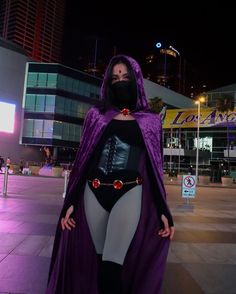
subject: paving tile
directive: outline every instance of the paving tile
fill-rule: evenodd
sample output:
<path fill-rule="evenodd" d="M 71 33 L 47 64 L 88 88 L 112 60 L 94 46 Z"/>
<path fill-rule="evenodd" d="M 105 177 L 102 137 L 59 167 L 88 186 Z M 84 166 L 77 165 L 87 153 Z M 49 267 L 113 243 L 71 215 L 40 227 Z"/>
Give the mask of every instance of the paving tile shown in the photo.
<path fill-rule="evenodd" d="M 177 264 L 167 263 L 163 287 L 163 294 L 203 294 L 205 293 L 201 287 L 194 279 L 190 274 L 181 264 Z"/>
<path fill-rule="evenodd" d="M 174 213 L 174 216 L 175 222 L 185 223 L 189 223 L 193 224 L 195 223 L 199 224 L 202 223 L 225 224 L 229 223 L 236 224 L 236 217 L 234 212 L 234 218 L 225 217 L 225 215 L 222 219 L 222 217 L 214 217 L 194 215 L 190 216 L 185 216 L 185 214 L 175 215 Z"/>
<path fill-rule="evenodd" d="M 11 232 L 12 233 L 33 234 L 31 235 L 46 235 L 50 236 L 55 234 L 56 226 L 51 224 L 34 223 L 30 222 L 25 222 L 23 223 L 17 227 L 12 229 Z"/>
<path fill-rule="evenodd" d="M 220 265 L 212 264 L 204 264 L 204 266 L 201 264 L 184 264 L 183 266 L 193 278 L 194 278 L 204 291 L 204 293 L 211 294 L 236 294 L 236 285 L 235 281 L 236 273 L 236 265 L 232 265 L 218 264 Z"/>
<path fill-rule="evenodd" d="M 190 244 L 190 247 L 193 252 L 201 257 L 204 262 L 204 263 L 211 264 L 232 264 L 236 265 L 236 244 L 221 244 L 213 243 L 215 244 L 209 243 L 203 243 L 197 244 Z"/>
<path fill-rule="evenodd" d="M 194 251 L 191 245 L 193 244 L 191 243 L 185 243 L 177 242 L 173 242 L 171 245 L 171 251 L 174 255 L 180 264 L 181 263 L 187 262 L 192 263 L 203 263 L 206 261 L 201 257 L 203 256 L 199 255 L 197 251 Z M 174 261 L 175 260 L 172 260 L 172 264 Z M 200 244 L 197 245 L 201 246 Z"/>
<path fill-rule="evenodd" d="M 182 230 L 190 230 L 205 231 L 232 232 L 236 233 L 236 224 L 230 223 L 223 223 L 225 224 L 217 223 L 191 223 L 175 222 L 175 226 L 177 231 Z"/>
<path fill-rule="evenodd" d="M 223 189 L 203 187 L 198 187 L 197 197 L 188 204 L 180 197 L 180 186 L 168 185 L 167 190 L 169 204 L 174 217 L 176 233 L 170 247 L 164 282 L 164 294 L 199 294 L 206 293 L 227 294 L 236 293 L 235 287 L 236 265 L 236 213 L 236 202 L 235 197 L 236 189 Z M 62 194 L 64 183 L 63 179 L 59 179 L 32 177 L 11 176 L 8 197 L 4 198 L 0 196 L 0 294 L 44 294 L 46 286 L 48 271 L 56 227 L 60 211 L 63 203 Z M 3 180 L 0 176 L 0 187 Z"/>
<path fill-rule="evenodd" d="M 49 238 L 49 240 L 42 249 L 39 254 L 39 256 L 49 257 L 50 258 L 52 254 L 54 239 L 56 238 L 53 236 Z"/>
<path fill-rule="evenodd" d="M 28 256 L 8 255 L 0 264 L 0 291 L 3 292 L 17 293 L 38 294 L 43 294 L 45 291 L 48 273 L 50 259 L 42 257 L 37 256 Z"/>
<path fill-rule="evenodd" d="M 6 213 L 6 212 L 0 214 L 0 222 L 9 220 L 14 219 L 14 222 L 18 222 L 22 223 L 25 222 L 40 223 L 53 224 L 57 224 L 58 220 L 58 214 L 60 213 L 42 214 L 37 214 L 31 215 L 33 214 L 19 213 Z"/>
<path fill-rule="evenodd" d="M 27 236 L 23 234 L 16 234 L 4 233 L 0 233 L 0 253 L 3 254 L 8 254 L 16 248 Z"/>
<path fill-rule="evenodd" d="M 174 238 L 174 241 L 180 242 L 201 243 L 215 243 L 213 242 L 220 243 L 236 243 L 236 231 L 235 233 L 227 232 L 205 231 L 196 231 L 198 230 L 193 231 L 189 231 L 179 230 L 181 231 L 176 230 Z"/>
<path fill-rule="evenodd" d="M 11 253 L 11 254 L 16 255 L 30 255 L 35 256 L 39 255 L 39 254 L 45 246 L 45 243 L 48 243 L 50 239 L 51 238 L 47 236 L 33 235 L 29 235 L 31 236 L 27 236 Z"/>
<path fill-rule="evenodd" d="M 0 254 L 0 262 L 8 255 L 6 254 Z"/>
<path fill-rule="evenodd" d="M 4 220 L 0 220 L 0 232 L 9 232 L 13 229 L 15 229 L 23 222 L 21 221 L 13 221 L 9 220 L 5 221 Z"/>

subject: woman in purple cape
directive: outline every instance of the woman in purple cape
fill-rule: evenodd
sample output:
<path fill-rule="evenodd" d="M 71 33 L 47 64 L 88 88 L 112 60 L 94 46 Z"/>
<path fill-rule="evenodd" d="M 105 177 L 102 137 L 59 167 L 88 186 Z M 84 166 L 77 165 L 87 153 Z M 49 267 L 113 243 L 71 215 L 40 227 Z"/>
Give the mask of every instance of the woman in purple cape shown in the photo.
<path fill-rule="evenodd" d="M 150 111 L 145 95 L 142 72 L 137 62 L 131 58 L 123 55 L 119 55 L 112 58 L 106 70 L 101 91 L 101 105 L 91 108 L 86 115 L 80 144 L 71 174 L 65 200 L 57 228 L 52 257 L 46 294 L 156 294 L 161 293 L 163 278 L 170 241 L 174 234 L 174 227 L 172 217 L 166 202 L 166 195 L 163 180 L 162 129 L 160 116 Z"/>

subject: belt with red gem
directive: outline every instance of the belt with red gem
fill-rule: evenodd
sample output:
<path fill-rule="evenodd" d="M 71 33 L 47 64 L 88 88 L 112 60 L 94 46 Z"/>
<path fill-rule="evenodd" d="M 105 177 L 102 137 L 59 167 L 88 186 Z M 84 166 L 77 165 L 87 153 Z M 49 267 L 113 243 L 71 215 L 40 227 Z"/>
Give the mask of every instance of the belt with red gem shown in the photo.
<path fill-rule="evenodd" d="M 141 177 L 138 177 L 133 181 L 124 182 L 120 180 L 115 180 L 111 183 L 106 183 L 102 182 L 98 179 L 96 178 L 92 180 L 88 180 L 88 182 L 92 183 L 92 186 L 96 189 L 100 187 L 101 186 L 113 186 L 115 190 L 120 190 L 124 185 L 133 184 L 141 185 L 143 180 L 142 179 Z"/>

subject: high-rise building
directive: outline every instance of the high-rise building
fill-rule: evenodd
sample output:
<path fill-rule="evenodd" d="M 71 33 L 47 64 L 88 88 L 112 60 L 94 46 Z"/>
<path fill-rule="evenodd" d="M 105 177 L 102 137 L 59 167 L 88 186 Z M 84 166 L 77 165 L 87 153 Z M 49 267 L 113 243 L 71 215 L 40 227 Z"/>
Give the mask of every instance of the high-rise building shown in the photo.
<path fill-rule="evenodd" d="M 24 48 L 29 57 L 36 61 L 49 62 L 60 62 L 61 60 L 62 43 L 64 19 L 65 0 L 1 0 L 0 9 L 0 36 L 17 44 Z"/>
<path fill-rule="evenodd" d="M 171 46 L 167 48 L 159 48 L 145 58 L 145 63 L 143 67 L 144 74 L 145 78 L 150 80 L 163 86 L 183 94 L 183 79 L 182 75 L 183 71 L 181 59 L 179 52 Z"/>

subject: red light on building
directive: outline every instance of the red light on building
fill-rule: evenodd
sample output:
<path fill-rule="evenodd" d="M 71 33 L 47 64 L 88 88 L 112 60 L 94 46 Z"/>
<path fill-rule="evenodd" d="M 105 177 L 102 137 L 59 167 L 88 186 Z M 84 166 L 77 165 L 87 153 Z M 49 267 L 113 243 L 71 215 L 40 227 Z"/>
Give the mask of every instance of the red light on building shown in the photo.
<path fill-rule="evenodd" d="M 27 53 L 27 55 L 36 61 L 45 62 L 61 62 L 61 52 L 63 33 L 65 1 L 63 0 L 41 0 L 37 1 L 33 0 L 2 0 L 0 11 L 0 36 L 17 44 L 24 48 Z"/>

